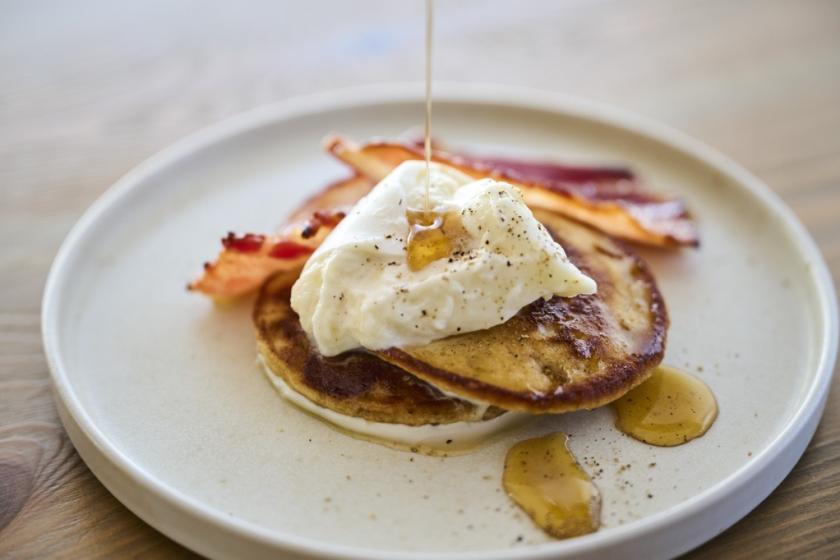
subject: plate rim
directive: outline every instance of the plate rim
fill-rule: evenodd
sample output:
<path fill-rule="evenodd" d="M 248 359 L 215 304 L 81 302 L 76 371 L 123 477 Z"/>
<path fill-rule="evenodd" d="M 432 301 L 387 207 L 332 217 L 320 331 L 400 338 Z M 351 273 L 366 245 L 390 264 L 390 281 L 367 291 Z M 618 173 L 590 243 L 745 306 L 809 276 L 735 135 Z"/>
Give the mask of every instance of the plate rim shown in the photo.
<path fill-rule="evenodd" d="M 493 557 L 531 559 L 584 554 L 593 556 L 683 524 L 683 538 L 669 544 L 668 554 L 686 552 L 722 532 L 758 505 L 789 474 L 813 435 L 825 405 L 837 355 L 838 339 L 838 318 L 836 294 L 830 272 L 814 240 L 784 201 L 757 177 L 712 148 L 675 129 L 648 118 L 599 102 L 540 90 L 494 84 L 445 82 L 435 84 L 435 102 L 493 104 L 575 117 L 631 132 L 660 142 L 722 173 L 766 206 L 777 225 L 784 228 L 808 264 L 822 323 L 817 339 L 821 339 L 815 377 L 790 420 L 752 460 L 710 488 L 677 505 L 623 525 L 573 539 L 518 548 L 481 551 L 424 553 L 341 545 L 271 529 L 226 514 L 162 482 L 121 453 L 92 420 L 71 389 L 59 344 L 60 296 L 66 281 L 67 269 L 87 231 L 126 196 L 142 187 L 147 179 L 214 144 L 269 124 L 326 111 L 382 104 L 422 101 L 423 87 L 420 83 L 373 84 L 300 96 L 248 110 L 196 131 L 145 160 L 112 185 L 88 208 L 66 236 L 50 268 L 42 300 L 42 337 L 52 382 L 53 394 L 63 425 L 86 464 L 101 482 L 106 468 L 115 468 L 134 489 L 120 489 L 104 482 L 110 493 L 153 527 L 174 540 L 204 554 L 215 555 L 219 550 L 205 548 L 166 524 L 159 507 L 129 503 L 128 494 L 139 490 L 157 498 L 166 506 L 199 521 L 205 529 L 221 529 L 236 537 L 274 550 L 311 557 L 388 559 L 445 558 L 475 559 Z M 725 502 L 728 496 L 748 499 L 748 505 L 737 504 L 738 514 L 703 531 L 684 531 L 706 511 Z"/>

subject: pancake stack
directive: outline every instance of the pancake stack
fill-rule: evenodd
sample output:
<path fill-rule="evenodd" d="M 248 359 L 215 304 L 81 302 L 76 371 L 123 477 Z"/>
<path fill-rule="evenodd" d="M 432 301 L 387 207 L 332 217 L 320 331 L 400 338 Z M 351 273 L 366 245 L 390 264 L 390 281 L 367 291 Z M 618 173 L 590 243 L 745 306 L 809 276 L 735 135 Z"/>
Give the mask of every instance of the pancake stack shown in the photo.
<path fill-rule="evenodd" d="M 453 336 L 419 347 L 391 348 L 374 352 L 361 349 L 328 358 L 321 355 L 308 339 L 290 305 L 289 272 L 276 275 L 263 284 L 253 315 L 260 355 L 268 370 L 289 388 L 316 405 L 342 415 L 377 423 L 416 427 L 491 421 L 510 412 L 534 414 L 559 413 L 599 407 L 620 397 L 646 379 L 663 358 L 668 320 L 665 304 L 647 265 L 622 243 L 574 220 L 536 209 L 535 216 L 564 248 L 572 263 L 598 283 L 597 294 L 534 301 L 508 321 L 492 328 Z"/>

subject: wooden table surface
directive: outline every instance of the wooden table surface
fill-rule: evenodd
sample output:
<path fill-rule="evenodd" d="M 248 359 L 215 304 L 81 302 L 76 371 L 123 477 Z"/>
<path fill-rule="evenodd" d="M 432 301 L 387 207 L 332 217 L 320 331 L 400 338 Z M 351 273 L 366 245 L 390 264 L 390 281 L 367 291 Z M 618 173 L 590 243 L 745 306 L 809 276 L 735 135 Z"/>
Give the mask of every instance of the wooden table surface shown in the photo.
<path fill-rule="evenodd" d="M 48 267 L 64 235 L 87 207 L 108 186 L 136 164 L 186 134 L 245 109 L 305 93 L 358 84 L 422 79 L 422 2 L 201 2 L 158 0 L 140 2 L 7 0 L 0 3 L 0 360 L 0 557 L 188 557 L 193 555 L 146 525 L 110 496 L 80 460 L 59 423 L 52 400 L 39 329 L 40 300 Z M 435 78 L 523 85 L 602 100 L 658 119 L 717 147 L 765 180 L 796 212 L 818 242 L 837 282 L 840 271 L 840 1 L 602 0 L 512 2 L 463 0 L 438 4 Z M 792 474 L 763 504 L 725 533 L 689 555 L 693 557 L 840 557 L 840 385 L 835 384 L 817 434 Z"/>

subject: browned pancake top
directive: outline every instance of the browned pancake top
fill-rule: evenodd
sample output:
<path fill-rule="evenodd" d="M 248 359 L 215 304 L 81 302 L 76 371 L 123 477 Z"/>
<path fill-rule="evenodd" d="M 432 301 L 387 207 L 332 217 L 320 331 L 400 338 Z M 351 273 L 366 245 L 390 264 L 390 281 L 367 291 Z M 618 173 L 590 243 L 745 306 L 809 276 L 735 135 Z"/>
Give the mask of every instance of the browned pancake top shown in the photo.
<path fill-rule="evenodd" d="M 340 413 L 379 422 L 419 425 L 443 423 L 474 419 L 477 410 L 475 406 L 460 399 L 448 397 L 429 384 L 370 353 L 359 351 L 348 352 L 328 359 L 317 352 L 300 326 L 297 314 L 289 307 L 289 280 L 277 276 L 264 286 L 256 303 L 253 316 L 257 334 L 259 350 L 270 369 L 294 389 L 315 403 Z M 492 410 L 489 417 L 498 415 L 500 411 Z"/>
<path fill-rule="evenodd" d="M 539 211 L 536 215 L 566 251 L 571 261 L 598 283 L 598 293 L 567 298 L 556 297 L 532 303 L 507 322 L 492 328 L 446 338 L 421 347 L 395 348 L 375 353 L 349 352 L 335 358 L 324 358 L 312 347 L 288 301 L 288 279 L 276 278 L 265 285 L 256 305 L 254 317 L 261 352 L 271 368 L 297 391 L 316 403 L 344 414 L 380 421 L 414 425 L 451 422 L 475 416 L 475 407 L 465 400 L 445 396 L 443 392 L 494 405 L 490 414 L 499 414 L 499 409 L 522 410 L 534 413 L 558 412 L 594 408 L 616 399 L 643 380 L 663 358 L 668 320 L 664 302 L 647 265 L 623 244 L 574 221 Z"/>
<path fill-rule="evenodd" d="M 503 408 L 536 412 L 558 412 L 597 407 L 617 398 L 646 378 L 651 368 L 660 362 L 664 352 L 668 320 L 664 302 L 645 263 L 622 244 L 574 221 L 546 213 L 535 214 L 565 249 L 571 261 L 598 283 L 597 294 L 536 301 L 504 324 L 489 329 L 446 338 L 421 347 L 395 348 L 378 353 L 382 357 L 449 393 L 490 403 Z"/>

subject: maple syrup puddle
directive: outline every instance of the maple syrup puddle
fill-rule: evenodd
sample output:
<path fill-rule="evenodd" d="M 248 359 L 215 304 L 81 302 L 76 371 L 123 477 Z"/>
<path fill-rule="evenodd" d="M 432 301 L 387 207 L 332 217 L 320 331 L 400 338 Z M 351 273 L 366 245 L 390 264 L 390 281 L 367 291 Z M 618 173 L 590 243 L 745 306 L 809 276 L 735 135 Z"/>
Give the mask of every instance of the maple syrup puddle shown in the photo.
<path fill-rule="evenodd" d="M 658 446 L 674 446 L 683 444 L 705 434 L 717 418 L 718 408 L 715 398 L 708 386 L 697 378 L 672 367 L 658 366 L 649 379 L 614 402 L 612 406 L 616 414 L 616 427 L 627 435 L 646 443 Z"/>
<path fill-rule="evenodd" d="M 568 448 L 568 436 L 563 433 L 555 433 L 550 435 L 517 443 L 508 451 L 504 466 L 503 485 L 510 498 L 533 519 L 536 524 L 554 538 L 567 538 L 595 532 L 600 524 L 600 511 L 601 503 L 600 492 L 578 463 Z"/>
<path fill-rule="evenodd" d="M 457 226 L 455 219 L 456 215 L 442 211 L 438 209 L 430 211 L 410 209 L 406 211 L 406 216 L 409 226 L 407 245 L 407 264 L 412 271 L 418 271 L 434 261 L 450 256 L 454 249 Z"/>

